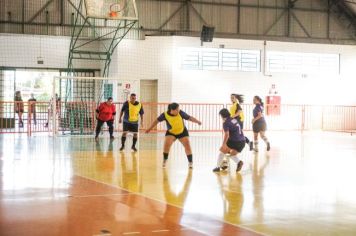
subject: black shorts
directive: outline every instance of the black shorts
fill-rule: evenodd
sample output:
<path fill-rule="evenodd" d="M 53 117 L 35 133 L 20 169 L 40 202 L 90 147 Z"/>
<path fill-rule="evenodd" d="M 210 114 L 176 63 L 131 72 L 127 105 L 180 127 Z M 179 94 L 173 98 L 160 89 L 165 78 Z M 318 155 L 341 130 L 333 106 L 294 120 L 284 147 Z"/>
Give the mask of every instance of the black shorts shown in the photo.
<path fill-rule="evenodd" d="M 189 137 L 189 133 L 187 129 L 185 127 L 184 130 L 181 134 L 176 135 L 171 133 L 168 131 L 166 132 L 165 136 L 173 136 L 177 139 L 180 139 L 185 137 Z"/>
<path fill-rule="evenodd" d="M 24 110 L 22 109 L 18 109 L 20 110 L 16 110 L 15 113 L 20 113 L 18 112 L 24 113 Z"/>
<path fill-rule="evenodd" d="M 267 130 L 267 125 L 265 121 L 256 121 L 253 125 L 253 132 L 256 133 L 263 132 Z"/>
<path fill-rule="evenodd" d="M 245 141 L 235 141 L 228 139 L 227 144 L 227 146 L 231 149 L 233 149 L 240 153 L 241 153 L 245 146 Z"/>
<path fill-rule="evenodd" d="M 125 122 L 123 124 L 123 131 L 126 132 L 130 132 L 137 133 L 139 129 L 138 130 L 139 126 L 136 122 L 136 124 Z"/>

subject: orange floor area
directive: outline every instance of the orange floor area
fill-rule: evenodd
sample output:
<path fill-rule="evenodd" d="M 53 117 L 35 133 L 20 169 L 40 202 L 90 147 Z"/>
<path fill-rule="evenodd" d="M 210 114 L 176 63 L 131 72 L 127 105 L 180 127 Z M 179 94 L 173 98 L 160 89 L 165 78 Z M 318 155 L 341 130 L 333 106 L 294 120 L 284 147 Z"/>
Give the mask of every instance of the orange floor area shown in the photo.
<path fill-rule="evenodd" d="M 272 151 L 267 153 L 262 143 L 258 154 L 244 149 L 241 157 L 245 164 L 240 174 L 235 173 L 235 164 L 231 162 L 229 171 L 218 174 L 211 172 L 215 165 L 219 147 L 222 138 L 221 133 L 207 134 L 193 134 L 191 138 L 194 156 L 194 169 L 189 170 L 183 149 L 179 143 L 175 144 L 171 152 L 167 168 L 161 168 L 163 135 L 141 135 L 139 145 L 139 152 L 133 153 L 128 148 L 123 152 L 119 152 L 120 140 L 116 139 L 112 142 L 104 135 L 97 144 L 91 137 L 61 137 L 53 138 L 45 136 L 31 137 L 11 135 L 0 135 L 0 188 L 0 236 L 65 235 L 245 235 L 356 235 L 356 190 L 353 186 L 356 178 L 356 136 L 342 133 L 315 132 L 302 134 L 298 132 L 272 132 L 268 134 L 272 144 Z M 128 138 L 127 148 L 132 139 Z"/>

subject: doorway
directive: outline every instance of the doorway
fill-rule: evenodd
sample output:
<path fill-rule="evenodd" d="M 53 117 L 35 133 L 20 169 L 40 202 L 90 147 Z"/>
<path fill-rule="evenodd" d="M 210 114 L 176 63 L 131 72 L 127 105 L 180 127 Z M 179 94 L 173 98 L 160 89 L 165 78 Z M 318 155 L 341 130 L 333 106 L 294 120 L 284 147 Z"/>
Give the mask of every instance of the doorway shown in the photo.
<path fill-rule="evenodd" d="M 157 105 L 158 97 L 158 81 L 156 80 L 141 80 L 140 83 L 140 99 L 143 104 L 145 112 L 144 119 L 144 129 L 147 129 L 150 124 L 156 119 L 158 114 L 157 113 L 158 109 Z"/>

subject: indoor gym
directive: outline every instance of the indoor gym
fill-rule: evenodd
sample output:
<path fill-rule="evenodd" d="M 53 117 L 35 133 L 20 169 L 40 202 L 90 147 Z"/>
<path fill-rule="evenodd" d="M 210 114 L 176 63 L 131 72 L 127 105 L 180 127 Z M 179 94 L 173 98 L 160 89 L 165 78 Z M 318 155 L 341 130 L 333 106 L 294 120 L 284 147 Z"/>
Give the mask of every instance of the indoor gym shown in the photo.
<path fill-rule="evenodd" d="M 309 235 L 356 235 L 356 171 L 356 80 L 354 75 L 356 62 L 356 1 L 335 0 L 67 0 L 0 0 L 0 236 L 37 236 L 193 235 Z M 241 137 L 250 139 L 236 156 L 226 137 L 230 138 L 235 130 Z M 237 102 L 238 116 L 221 119 L 221 110 L 233 108 L 235 94 L 244 99 Z M 189 130 L 189 136 L 182 137 L 173 132 L 175 126 Z M 238 119 L 243 123 L 227 131 L 225 123 Z M 267 130 L 257 131 L 255 125 L 259 118 L 265 121 Z M 172 115 L 173 103 L 179 103 L 179 109 L 187 114 Z M 168 154 L 164 147 L 171 137 L 177 138 Z M 100 120 L 107 115 L 109 122 L 96 132 Z M 184 140 L 190 140 L 192 155 L 184 147 Z M 133 116 L 135 103 L 144 111 Z M 100 109 L 109 105 L 114 111 L 107 113 Z M 125 122 L 132 124 L 126 136 Z M 157 119 L 163 122 L 149 129 Z M 229 148 L 229 153 L 223 153 L 221 146 Z M 113 137 L 110 137 L 110 121 L 113 126 Z M 136 102 L 131 102 L 132 94 L 136 95 Z M 138 126 L 138 133 L 130 129 Z M 254 139 L 254 133 L 259 133 L 258 139 Z M 235 171 L 241 161 L 242 168 Z M 169 158 L 164 161 L 165 152 Z"/>

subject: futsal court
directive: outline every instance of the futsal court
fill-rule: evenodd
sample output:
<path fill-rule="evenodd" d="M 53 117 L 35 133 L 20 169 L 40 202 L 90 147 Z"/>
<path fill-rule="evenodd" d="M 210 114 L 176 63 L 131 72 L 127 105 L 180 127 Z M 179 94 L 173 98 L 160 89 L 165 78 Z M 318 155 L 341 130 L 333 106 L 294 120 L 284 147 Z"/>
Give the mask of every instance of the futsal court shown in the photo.
<path fill-rule="evenodd" d="M 236 173 L 233 167 L 221 174 L 215 174 L 211 171 L 216 163 L 216 154 L 220 144 L 221 134 L 192 135 L 191 139 L 194 152 L 194 168 L 189 171 L 182 146 L 175 144 L 166 170 L 161 167 L 162 157 L 161 150 L 163 135 L 142 135 L 139 145 L 140 150 L 136 153 L 130 151 L 118 152 L 119 144 L 118 140 L 111 141 L 107 138 L 102 138 L 98 144 L 90 137 L 71 137 L 49 138 L 45 136 L 32 137 L 14 136 L 1 137 L 2 162 L 1 227 L 2 235 L 99 235 L 106 230 L 112 235 L 353 235 L 355 231 L 355 190 L 353 183 L 356 176 L 353 170 L 355 165 L 356 141 L 353 136 L 337 133 L 301 132 L 274 132 L 270 134 L 274 144 L 272 151 L 255 153 L 246 150 L 241 154 L 245 164 L 241 173 Z M 332 150 L 324 148 L 329 146 L 333 146 Z"/>
<path fill-rule="evenodd" d="M 0 0 L 0 236 L 287 236 L 356 236 L 356 76 L 356 0 L 30 0 Z"/>

